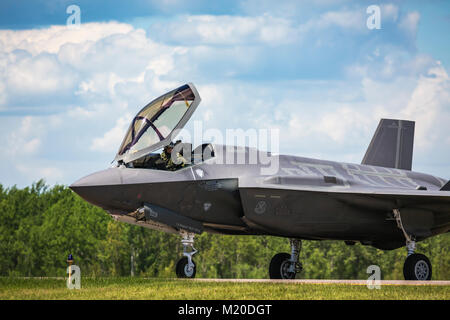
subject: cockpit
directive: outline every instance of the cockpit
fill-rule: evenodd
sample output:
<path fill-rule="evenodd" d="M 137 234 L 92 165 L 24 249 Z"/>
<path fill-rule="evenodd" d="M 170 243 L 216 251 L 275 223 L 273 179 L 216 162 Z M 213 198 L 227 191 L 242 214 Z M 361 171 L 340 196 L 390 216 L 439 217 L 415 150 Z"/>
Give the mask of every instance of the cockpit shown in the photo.
<path fill-rule="evenodd" d="M 137 168 L 145 168 L 165 170 L 177 170 L 183 167 L 204 161 L 214 156 L 214 151 L 211 144 L 203 144 L 192 150 L 192 144 L 179 141 L 173 143 L 172 141 L 190 118 L 201 100 L 199 95 L 194 85 L 189 83 L 171 91 L 163 95 L 152 101 L 139 111 L 139 113 L 134 117 L 117 153 L 115 160 L 120 165 Z M 181 166 L 177 161 L 177 156 L 183 162 Z M 171 159 L 166 158 L 171 156 L 171 152 L 175 152 Z M 162 152 L 155 152 L 163 148 Z"/>
<path fill-rule="evenodd" d="M 173 151 L 175 155 L 179 154 L 179 156 L 175 156 L 174 159 L 182 156 L 183 160 L 178 162 L 174 161 L 174 165 L 168 166 L 166 159 L 163 159 L 162 155 L 164 150 L 160 153 L 158 152 L 152 153 L 130 162 L 128 167 L 138 168 L 142 168 L 171 171 L 175 171 L 195 164 L 203 162 L 215 156 L 213 146 L 210 144 L 203 144 L 192 150 L 192 144 L 188 143 L 183 143 L 180 145 L 176 145 Z"/>

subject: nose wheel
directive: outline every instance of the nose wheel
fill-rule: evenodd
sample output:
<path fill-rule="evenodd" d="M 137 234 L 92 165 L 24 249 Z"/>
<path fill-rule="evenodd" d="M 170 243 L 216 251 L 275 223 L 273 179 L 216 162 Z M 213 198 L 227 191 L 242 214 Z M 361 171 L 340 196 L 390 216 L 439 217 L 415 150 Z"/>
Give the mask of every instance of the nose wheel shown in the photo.
<path fill-rule="evenodd" d="M 178 278 L 194 278 L 196 273 L 196 266 L 194 261 L 192 259 L 192 264 L 190 265 L 187 257 L 182 257 L 178 262 L 176 266 L 176 274 Z"/>
<path fill-rule="evenodd" d="M 176 269 L 176 274 L 178 278 L 194 278 L 196 273 L 196 265 L 191 257 L 198 252 L 193 246 L 194 244 L 194 238 L 195 234 L 184 231 L 181 231 L 180 233 L 182 237 L 181 241 L 183 246 L 183 257 L 177 262 Z"/>

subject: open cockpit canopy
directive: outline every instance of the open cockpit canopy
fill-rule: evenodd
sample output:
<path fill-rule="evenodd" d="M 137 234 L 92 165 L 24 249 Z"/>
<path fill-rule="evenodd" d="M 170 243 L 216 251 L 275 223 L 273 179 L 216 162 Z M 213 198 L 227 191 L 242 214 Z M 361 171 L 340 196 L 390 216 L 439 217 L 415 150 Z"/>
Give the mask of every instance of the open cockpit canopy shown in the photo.
<path fill-rule="evenodd" d="M 127 163 L 135 160 L 170 143 L 177 134 L 178 129 L 183 128 L 186 123 L 190 118 L 201 100 L 199 95 L 194 85 L 189 83 L 171 91 L 159 97 L 148 104 L 135 116 L 124 138 L 117 154 L 115 160 Z"/>

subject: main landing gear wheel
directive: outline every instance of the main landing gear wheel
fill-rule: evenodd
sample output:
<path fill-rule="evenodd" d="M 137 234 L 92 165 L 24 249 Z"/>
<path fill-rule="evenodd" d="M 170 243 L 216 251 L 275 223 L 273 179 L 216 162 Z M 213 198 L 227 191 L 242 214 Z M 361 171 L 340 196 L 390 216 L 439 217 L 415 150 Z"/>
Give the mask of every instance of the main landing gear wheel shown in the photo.
<path fill-rule="evenodd" d="M 411 254 L 406 258 L 404 265 L 403 272 L 405 280 L 418 280 L 422 281 L 431 280 L 432 272 L 432 268 L 431 264 L 429 260 L 425 255 L 421 254 Z"/>
<path fill-rule="evenodd" d="M 192 259 L 192 264 L 193 265 L 189 266 L 188 259 L 187 257 L 182 257 L 178 262 L 176 266 L 176 273 L 178 278 L 194 278 L 196 273 L 196 266 L 194 261 Z"/>
<path fill-rule="evenodd" d="M 426 256 L 422 254 L 418 254 L 414 253 L 416 246 L 416 239 L 414 235 L 408 233 L 403 224 L 400 211 L 399 209 L 394 209 L 393 212 L 395 218 L 397 222 L 397 225 L 402 231 L 406 240 L 406 246 L 408 254 L 404 264 L 403 271 L 404 276 L 405 280 L 415 280 L 424 281 L 431 280 L 432 274 L 432 268 L 431 264 L 429 260 Z"/>
<path fill-rule="evenodd" d="M 287 280 L 295 279 L 297 273 L 301 272 L 302 266 L 300 262 L 298 261 L 301 248 L 301 240 L 295 239 L 290 239 L 291 250 L 291 254 L 285 253 L 279 253 L 274 256 L 271 261 L 269 267 L 269 273 L 270 279 L 289 279 Z"/>
<path fill-rule="evenodd" d="M 291 255 L 287 253 L 277 253 L 272 259 L 270 263 L 269 270 L 270 279 L 295 279 L 296 273 L 295 271 L 293 272 L 290 271 L 291 267 L 291 260 L 290 262 Z"/>

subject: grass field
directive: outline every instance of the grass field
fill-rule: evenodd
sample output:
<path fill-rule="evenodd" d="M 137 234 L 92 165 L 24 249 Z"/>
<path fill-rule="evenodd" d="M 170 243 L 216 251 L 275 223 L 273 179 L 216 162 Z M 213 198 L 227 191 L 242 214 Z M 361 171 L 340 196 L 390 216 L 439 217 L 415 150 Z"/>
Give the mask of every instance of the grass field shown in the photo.
<path fill-rule="evenodd" d="M 425 299 L 450 300 L 450 286 L 407 286 L 387 285 L 378 290 L 369 290 L 365 285 L 331 284 L 297 284 L 275 283 L 244 283 L 222 282 L 200 282 L 187 280 L 165 279 L 119 278 L 82 278 L 81 289 L 77 290 L 70 290 L 66 288 L 66 283 L 64 279 L 14 278 L 0 278 L 0 299 L 4 300 L 13 299 L 58 299 L 62 300 L 77 299 L 161 299 L 165 300 L 216 299 L 223 299 L 227 300 L 240 299 L 258 300 L 271 299 L 382 299 L 404 300 Z"/>

